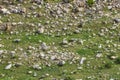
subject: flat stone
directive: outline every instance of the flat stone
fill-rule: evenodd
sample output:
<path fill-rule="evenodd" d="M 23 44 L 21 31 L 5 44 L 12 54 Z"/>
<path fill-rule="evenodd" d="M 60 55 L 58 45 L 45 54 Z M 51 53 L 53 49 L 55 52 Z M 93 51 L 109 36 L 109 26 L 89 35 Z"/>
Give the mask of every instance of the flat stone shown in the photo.
<path fill-rule="evenodd" d="M 12 65 L 13 64 L 10 64 L 5 67 L 6 70 L 11 69 Z"/>

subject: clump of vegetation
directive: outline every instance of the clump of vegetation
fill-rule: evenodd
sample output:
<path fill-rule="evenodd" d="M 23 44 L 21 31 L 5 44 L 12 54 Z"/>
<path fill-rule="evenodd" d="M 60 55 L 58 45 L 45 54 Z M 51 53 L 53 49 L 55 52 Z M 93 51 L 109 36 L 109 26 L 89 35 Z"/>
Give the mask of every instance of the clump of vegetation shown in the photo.
<path fill-rule="evenodd" d="M 104 66 L 104 68 L 108 68 L 106 69 L 112 68 L 112 63 L 111 62 L 107 62 Z"/>
<path fill-rule="evenodd" d="M 68 3 L 72 2 L 74 0 L 62 0 L 63 2 Z"/>
<path fill-rule="evenodd" d="M 94 3 L 94 0 L 87 0 L 87 4 L 91 7 Z"/>
<path fill-rule="evenodd" d="M 77 53 L 80 55 L 84 55 L 93 54 L 93 51 L 89 49 L 81 49 L 77 50 Z"/>
<path fill-rule="evenodd" d="M 116 64 L 120 64 L 120 57 L 118 57 L 115 61 Z"/>
<path fill-rule="evenodd" d="M 60 0 L 43 0 L 46 2 L 60 2 Z"/>
<path fill-rule="evenodd" d="M 66 80 L 75 80 L 75 79 L 69 76 L 67 76 L 63 79 Z"/>

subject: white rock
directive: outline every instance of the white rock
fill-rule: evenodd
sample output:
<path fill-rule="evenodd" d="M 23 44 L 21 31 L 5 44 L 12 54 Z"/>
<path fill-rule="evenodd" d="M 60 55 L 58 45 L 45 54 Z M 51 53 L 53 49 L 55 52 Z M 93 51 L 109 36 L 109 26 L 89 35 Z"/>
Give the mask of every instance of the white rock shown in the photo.
<path fill-rule="evenodd" d="M 120 18 L 117 18 L 113 20 L 117 23 L 120 23 Z"/>
<path fill-rule="evenodd" d="M 35 78 L 37 75 L 37 73 L 35 71 L 33 75 Z"/>
<path fill-rule="evenodd" d="M 28 74 L 34 73 L 32 71 L 28 71 Z"/>
<path fill-rule="evenodd" d="M 82 57 L 80 61 L 80 64 L 84 64 L 82 63 L 87 59 L 84 57 Z"/>
<path fill-rule="evenodd" d="M 5 68 L 7 70 L 11 68 L 12 66 L 12 64 L 7 65 Z"/>
<path fill-rule="evenodd" d="M 111 78 L 110 80 L 116 80 L 112 78 Z"/>
<path fill-rule="evenodd" d="M 38 64 L 35 64 L 34 66 L 33 64 L 33 68 L 38 70 L 42 69 Z"/>
<path fill-rule="evenodd" d="M 63 45 L 67 45 L 68 43 L 69 42 L 65 39 L 63 39 L 62 43 Z"/>
<path fill-rule="evenodd" d="M 100 53 L 99 52 L 96 56 L 96 58 L 98 58 L 102 57 L 102 54 Z"/>
<path fill-rule="evenodd" d="M 4 50 L 0 50 L 0 55 L 3 54 Z"/>
<path fill-rule="evenodd" d="M 4 47 L 4 45 L 0 44 L 0 48 Z"/>
<path fill-rule="evenodd" d="M 108 6 L 109 11 L 111 8 L 112 10 L 112 6 Z"/>
<path fill-rule="evenodd" d="M 7 10 L 9 9 L 4 8 L 0 10 L 0 12 L 2 12 L 4 14 L 12 14 Z"/>
<path fill-rule="evenodd" d="M 51 56 L 51 60 L 55 60 L 56 58 L 56 56 Z"/>

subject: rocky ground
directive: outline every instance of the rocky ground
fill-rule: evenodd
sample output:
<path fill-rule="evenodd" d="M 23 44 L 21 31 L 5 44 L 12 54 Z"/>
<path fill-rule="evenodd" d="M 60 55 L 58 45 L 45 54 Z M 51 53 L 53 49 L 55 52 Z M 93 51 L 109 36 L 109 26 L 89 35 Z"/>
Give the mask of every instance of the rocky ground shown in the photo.
<path fill-rule="evenodd" d="M 86 1 L 82 0 L 55 0 L 57 1 L 43 0 L 2 0 L 0 3 L 0 76 L 1 80 L 119 80 L 120 78 L 120 20 L 120 0 L 105 0 L 101 1 L 97 0 L 92 4 Z"/>

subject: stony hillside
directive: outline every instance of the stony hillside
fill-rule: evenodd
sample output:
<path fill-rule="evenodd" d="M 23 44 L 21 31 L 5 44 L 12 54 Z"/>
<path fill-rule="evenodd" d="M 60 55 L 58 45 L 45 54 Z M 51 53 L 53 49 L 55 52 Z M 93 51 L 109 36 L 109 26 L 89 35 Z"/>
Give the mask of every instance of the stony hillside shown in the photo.
<path fill-rule="evenodd" d="M 120 0 L 102 0 L 104 1 L 98 0 L 58 0 L 0 0 L 0 80 L 119 80 L 120 78 L 120 20 Z"/>

